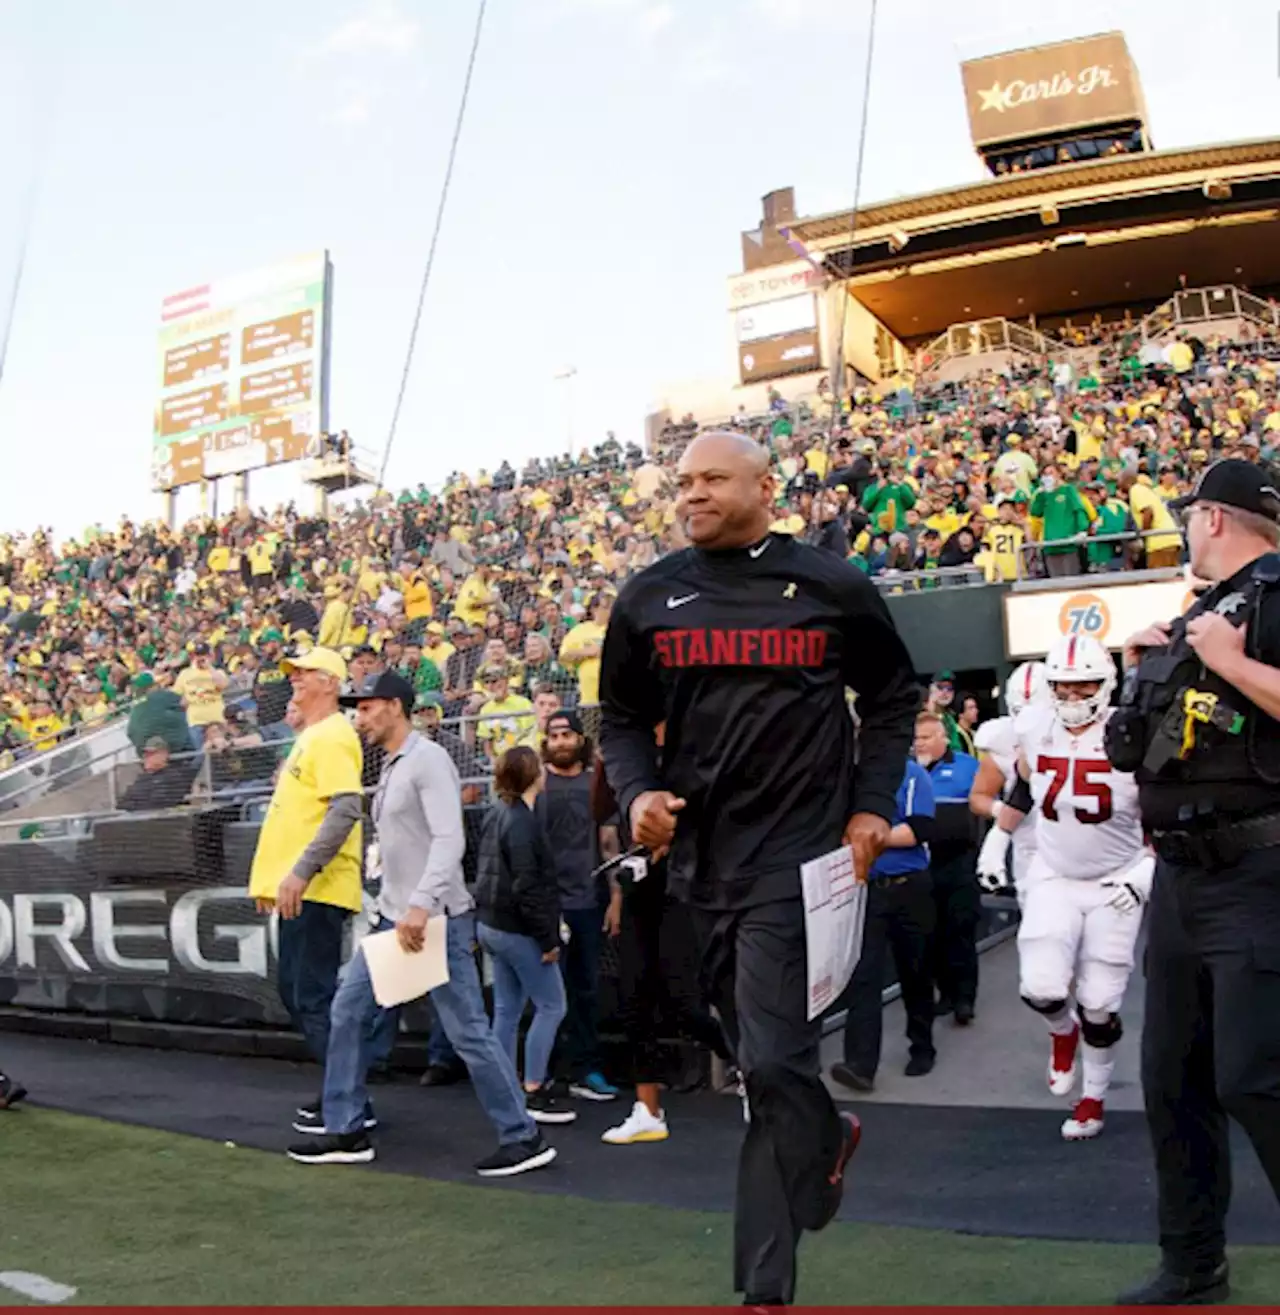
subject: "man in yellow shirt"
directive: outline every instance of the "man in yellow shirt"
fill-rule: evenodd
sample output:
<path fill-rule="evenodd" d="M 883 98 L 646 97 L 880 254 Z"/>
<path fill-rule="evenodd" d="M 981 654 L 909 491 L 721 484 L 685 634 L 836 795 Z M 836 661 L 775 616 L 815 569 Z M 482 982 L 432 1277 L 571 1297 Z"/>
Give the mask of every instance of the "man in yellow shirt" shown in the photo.
<path fill-rule="evenodd" d="M 477 564 L 472 574 L 465 579 L 459 588 L 454 608 L 455 613 L 470 626 L 482 626 L 490 606 L 500 601 L 500 595 L 492 581 L 492 573 L 488 564 Z"/>
<path fill-rule="evenodd" d="M 1182 540 L 1173 516 L 1165 502 L 1154 489 L 1139 480 L 1137 468 L 1129 467 L 1118 478 L 1117 487 L 1122 496 L 1126 496 L 1138 531 L 1169 531 L 1169 533 L 1154 534 L 1144 540 L 1147 567 L 1151 569 L 1177 566 L 1181 548 Z"/>
<path fill-rule="evenodd" d="M 330 1005 L 337 986 L 346 921 L 362 904 L 361 868 L 362 752 L 358 736 L 339 708 L 340 689 L 347 676 L 346 662 L 333 650 L 317 647 L 280 664 L 292 687 L 289 721 L 299 731 L 288 758 L 282 765 L 258 842 L 250 877 L 249 894 L 262 912 L 279 912 L 278 988 L 282 1002 L 315 1059 L 323 1066 L 327 1048 Z"/>
<path fill-rule="evenodd" d="M 433 602 L 429 585 L 422 574 L 416 556 L 407 556 L 400 564 L 400 577 L 397 583 L 401 589 L 405 616 L 410 623 L 418 623 L 411 633 L 421 636 L 425 623 L 431 619 L 433 612 Z"/>
<path fill-rule="evenodd" d="M 590 620 L 581 622 L 566 634 L 559 653 L 559 660 L 566 669 L 577 672 L 580 705 L 592 705 L 598 702 L 599 694 L 600 657 L 613 601 L 613 595 L 600 591 L 590 602 Z"/>
<path fill-rule="evenodd" d="M 983 542 L 988 554 L 988 579 L 994 581 L 1011 581 L 1019 578 L 1019 559 L 1025 539 L 1025 531 L 1016 518 L 1016 506 L 1011 500 L 1000 503 L 998 511 L 998 519 L 986 532 Z"/>
<path fill-rule="evenodd" d="M 209 646 L 202 643 L 195 646 L 192 664 L 180 673 L 174 683 L 173 690 L 182 697 L 194 748 L 198 751 L 202 748 L 207 726 L 226 721 L 223 694 L 229 680 L 225 673 L 212 667 Z"/>
<path fill-rule="evenodd" d="M 59 734 L 67 728 L 65 722 L 53 710 L 51 702 L 47 696 L 38 693 L 33 699 L 31 713 L 23 724 L 30 746 L 40 753 L 56 746 Z"/>
<path fill-rule="evenodd" d="M 508 673 L 504 667 L 493 665 L 482 668 L 478 676 L 488 698 L 480 706 L 475 732 L 476 740 L 483 746 L 491 762 L 495 762 L 506 750 L 515 746 L 536 727 L 532 701 L 522 696 L 510 693 Z"/>

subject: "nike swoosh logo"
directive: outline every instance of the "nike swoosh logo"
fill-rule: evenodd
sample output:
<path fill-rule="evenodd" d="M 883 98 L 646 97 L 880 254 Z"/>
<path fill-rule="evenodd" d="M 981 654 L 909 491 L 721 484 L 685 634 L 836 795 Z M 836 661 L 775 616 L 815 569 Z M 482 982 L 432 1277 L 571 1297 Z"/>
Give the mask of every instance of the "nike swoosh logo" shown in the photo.
<path fill-rule="evenodd" d="M 699 597 L 699 593 L 694 593 L 680 597 L 670 596 L 667 600 L 667 608 L 674 609 L 684 605 Z"/>
<path fill-rule="evenodd" d="M 758 559 L 767 549 L 772 541 L 767 539 L 753 548 L 748 550 L 749 556 L 753 559 Z"/>

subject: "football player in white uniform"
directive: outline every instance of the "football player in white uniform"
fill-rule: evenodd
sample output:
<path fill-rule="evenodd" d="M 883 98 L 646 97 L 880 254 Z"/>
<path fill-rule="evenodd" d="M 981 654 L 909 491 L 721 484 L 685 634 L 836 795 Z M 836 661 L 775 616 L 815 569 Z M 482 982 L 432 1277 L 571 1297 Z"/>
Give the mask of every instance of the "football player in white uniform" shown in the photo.
<path fill-rule="evenodd" d="M 1153 878 L 1154 858 L 1145 847 L 1134 776 L 1111 768 L 1102 739 L 1116 672 L 1111 656 L 1097 640 L 1068 635 L 1055 643 L 1044 662 L 1051 704 L 1023 711 L 1016 723 L 1021 789 L 1017 790 L 995 825 L 1011 832 L 1024 812 L 1036 814 L 1037 851 L 1026 883 L 1018 942 L 1021 996 L 1028 1005 L 1045 1018 L 1052 1038 L 1048 1083 L 1054 1094 L 1067 1095 L 1076 1084 L 1078 1052 L 1083 1073 L 1081 1097 L 1061 1130 L 1065 1140 L 1096 1137 L 1103 1129 L 1104 1102 L 1114 1065 L 1113 1050 L 1122 1033 L 1119 1011 L 1134 963 L 1134 949 Z M 1006 880 L 1003 862 L 998 869 L 980 859 L 979 880 L 985 889 L 996 889 Z"/>
<path fill-rule="evenodd" d="M 978 726 L 974 734 L 975 747 L 984 754 L 969 797 L 971 812 L 997 821 L 1018 778 L 1015 720 L 1026 707 L 1046 702 L 1048 695 L 1043 662 L 1023 662 L 1010 676 L 1005 687 L 1006 715 L 991 719 Z M 991 827 L 986 838 L 988 864 L 1003 863 L 1012 839 L 1014 888 L 1020 905 L 1026 876 L 1035 853 L 1036 828 L 1032 819 L 1018 826 L 1012 835 L 998 827 Z"/>

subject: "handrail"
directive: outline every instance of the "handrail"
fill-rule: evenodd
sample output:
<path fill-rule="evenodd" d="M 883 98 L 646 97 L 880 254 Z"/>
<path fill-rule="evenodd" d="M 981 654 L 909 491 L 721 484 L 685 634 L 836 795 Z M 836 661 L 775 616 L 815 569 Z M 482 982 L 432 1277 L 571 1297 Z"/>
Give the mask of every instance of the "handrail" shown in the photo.
<path fill-rule="evenodd" d="M 1180 527 L 1159 529 L 1126 531 L 1104 535 L 1094 535 L 1086 533 L 1067 538 L 1051 540 L 1027 540 L 1018 548 L 1018 580 L 1023 579 L 1024 558 L 1048 548 L 1085 549 L 1093 545 L 1135 542 L 1161 536 L 1177 535 L 1185 547 L 1185 537 Z"/>
<path fill-rule="evenodd" d="M 1002 317 L 990 317 L 985 319 L 954 323 L 917 353 L 917 368 L 920 373 L 937 368 L 949 360 L 991 351 L 1012 350 L 1031 356 L 1044 356 L 1064 346 L 1041 332 Z"/>
<path fill-rule="evenodd" d="M 1178 291 L 1143 318 L 1139 326 L 1143 343 L 1163 337 L 1178 325 L 1200 323 L 1213 320 L 1239 318 L 1274 327 L 1280 327 L 1280 308 L 1269 302 L 1234 285 L 1218 285 Z"/>

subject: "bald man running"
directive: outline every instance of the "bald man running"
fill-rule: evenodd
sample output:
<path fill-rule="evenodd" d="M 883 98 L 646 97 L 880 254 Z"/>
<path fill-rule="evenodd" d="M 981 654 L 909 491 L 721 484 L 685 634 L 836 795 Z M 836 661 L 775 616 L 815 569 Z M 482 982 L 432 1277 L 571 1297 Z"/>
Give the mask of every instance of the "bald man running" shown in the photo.
<path fill-rule="evenodd" d="M 735 1286 L 749 1306 L 793 1302 L 799 1234 L 824 1228 L 840 1205 L 844 1167 L 858 1143 L 857 1120 L 838 1113 L 819 1076 L 820 1022 L 808 1022 L 805 932 L 799 865 L 847 842 L 863 878 L 887 840 L 920 699 L 908 656 L 883 603 L 865 575 L 841 558 L 768 531 L 775 491 L 765 450 L 737 433 L 709 433 L 692 442 L 678 465 L 677 520 L 690 545 L 628 580 L 611 615 L 601 659 L 602 743 L 608 774 L 635 839 L 656 854 L 670 850 L 669 886 L 692 907 L 703 945 L 703 982 L 722 1019 L 746 1082 L 750 1120 L 740 1157 L 735 1218 Z M 857 755 L 845 687 L 855 690 L 861 730 Z M 661 754 L 653 733 L 666 723 Z"/>

